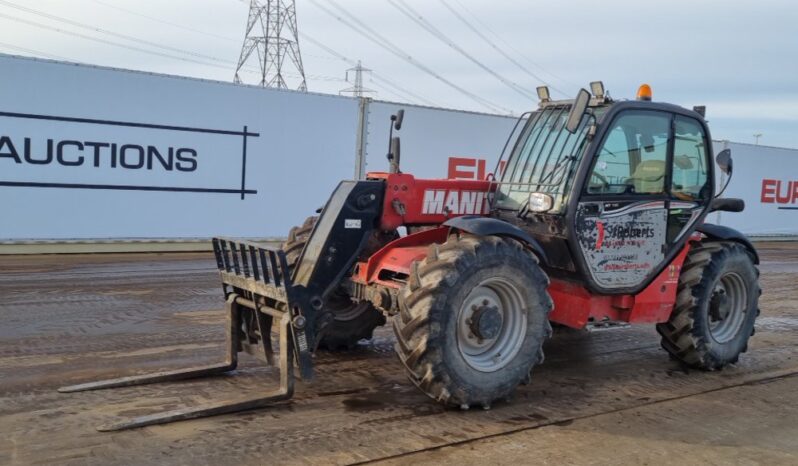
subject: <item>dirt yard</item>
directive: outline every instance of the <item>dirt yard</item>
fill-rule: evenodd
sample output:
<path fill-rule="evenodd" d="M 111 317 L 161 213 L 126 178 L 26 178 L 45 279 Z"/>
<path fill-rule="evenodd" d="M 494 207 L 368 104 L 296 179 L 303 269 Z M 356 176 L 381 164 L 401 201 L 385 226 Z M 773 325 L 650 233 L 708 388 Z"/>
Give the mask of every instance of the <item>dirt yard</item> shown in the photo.
<path fill-rule="evenodd" d="M 47 256 L 0 256 L 0 464 L 341 464 L 382 461 L 392 464 L 681 463 L 798 464 L 798 244 L 760 243 L 763 293 L 756 335 L 738 364 L 715 374 L 683 370 L 662 351 L 653 326 L 594 332 L 561 332 L 546 345 L 546 362 L 535 371 L 532 384 L 519 388 L 511 401 L 497 404 L 490 410 L 446 410 L 417 391 L 405 377 L 392 349 L 393 338 L 388 327 L 378 330 L 376 339 L 352 352 L 317 355 L 317 379 L 312 383 L 298 382 L 294 400 L 261 410 L 113 433 L 99 433 L 94 428 L 123 416 L 141 415 L 239 395 L 255 395 L 276 385 L 276 370 L 245 356 L 235 375 L 176 383 L 67 394 L 56 393 L 56 387 L 98 379 L 215 362 L 222 357 L 223 328 L 222 295 L 211 253 Z"/>

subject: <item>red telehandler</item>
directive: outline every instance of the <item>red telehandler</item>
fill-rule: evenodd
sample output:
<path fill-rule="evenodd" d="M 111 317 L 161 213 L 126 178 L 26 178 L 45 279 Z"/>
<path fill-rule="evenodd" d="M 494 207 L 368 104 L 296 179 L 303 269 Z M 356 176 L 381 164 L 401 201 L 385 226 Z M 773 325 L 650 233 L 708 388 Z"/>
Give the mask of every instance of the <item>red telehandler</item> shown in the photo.
<path fill-rule="evenodd" d="M 390 172 L 369 173 L 364 180 L 342 181 L 318 215 L 292 230 L 282 250 L 249 242 L 217 238 L 212 241 L 226 299 L 227 359 L 221 364 L 63 387 L 68 392 L 176 380 L 227 372 L 236 368 L 238 351 L 247 351 L 272 364 L 279 353 L 280 388 L 262 397 L 237 399 L 131 419 L 99 428 L 115 430 L 261 407 L 292 396 L 294 366 L 305 380 L 313 378 L 313 353 L 318 347 L 343 348 L 371 335 L 374 328 L 392 320 L 397 354 L 413 384 L 434 400 L 464 409 L 474 406 L 487 408 L 529 379 L 533 367 L 543 362 L 543 341 L 552 334 L 552 323 L 573 328 L 633 323 L 655 324 L 668 355 L 690 367 L 713 371 L 736 362 L 747 346 L 759 310 L 758 255 L 750 241 L 736 230 L 704 222 L 711 211 L 742 212 L 743 200 L 722 198 L 717 188 L 711 137 L 700 106 L 692 110 L 651 100 L 650 87 L 642 85 L 635 101 L 613 101 L 598 81 L 569 101 L 550 100 L 547 87 L 538 88 L 539 108 L 518 118 L 513 145 L 507 143 L 497 166 L 504 170 L 485 180 L 418 179 L 400 171 L 399 137 L 391 137 Z M 716 154 L 718 168 L 730 176 L 733 168 L 729 150 Z M 391 133 L 402 128 L 403 110 L 392 117 Z M 271 345 L 275 329 L 280 352 Z"/>

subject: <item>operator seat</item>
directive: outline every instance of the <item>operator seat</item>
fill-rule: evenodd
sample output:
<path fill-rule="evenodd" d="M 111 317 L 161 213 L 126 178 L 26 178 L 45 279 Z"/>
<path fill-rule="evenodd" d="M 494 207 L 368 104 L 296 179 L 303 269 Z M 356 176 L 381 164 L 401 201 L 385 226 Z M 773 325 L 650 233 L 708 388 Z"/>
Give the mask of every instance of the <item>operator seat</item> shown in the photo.
<path fill-rule="evenodd" d="M 666 171 L 666 162 L 659 160 L 648 160 L 642 162 L 638 165 L 629 181 L 633 184 L 636 193 L 664 193 L 664 179 Z"/>

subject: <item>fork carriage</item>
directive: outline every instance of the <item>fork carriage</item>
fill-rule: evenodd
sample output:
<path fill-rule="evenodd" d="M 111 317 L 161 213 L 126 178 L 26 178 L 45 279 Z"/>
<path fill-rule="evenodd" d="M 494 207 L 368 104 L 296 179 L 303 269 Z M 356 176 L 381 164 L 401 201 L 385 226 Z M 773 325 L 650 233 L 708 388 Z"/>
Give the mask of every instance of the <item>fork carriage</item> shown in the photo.
<path fill-rule="evenodd" d="M 260 396 L 231 398 L 202 404 L 198 406 L 137 417 L 98 427 L 98 431 L 114 431 L 248 410 L 267 406 L 279 401 L 290 399 L 294 391 L 294 363 L 298 364 L 302 376 L 306 379 L 312 378 L 312 363 L 304 330 L 305 319 L 293 299 L 294 290 L 284 252 L 249 242 L 219 238 L 213 238 L 213 247 L 225 294 L 226 334 L 224 362 L 216 364 L 111 379 L 63 387 L 58 392 L 66 393 L 167 382 L 225 374 L 234 371 L 238 364 L 238 353 L 243 351 L 258 358 L 270 366 L 279 366 L 279 387 Z M 275 323 L 278 331 L 276 336 L 278 352 L 273 343 L 272 329 Z"/>

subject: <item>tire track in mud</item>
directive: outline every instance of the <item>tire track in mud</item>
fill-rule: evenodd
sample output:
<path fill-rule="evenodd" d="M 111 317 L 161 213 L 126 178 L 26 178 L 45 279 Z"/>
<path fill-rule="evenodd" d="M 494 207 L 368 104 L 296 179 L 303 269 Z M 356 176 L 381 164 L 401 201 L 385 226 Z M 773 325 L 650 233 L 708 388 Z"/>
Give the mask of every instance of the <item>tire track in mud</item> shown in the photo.
<path fill-rule="evenodd" d="M 316 382 L 299 382 L 293 400 L 260 410 L 110 434 L 96 433 L 93 427 L 123 416 L 146 414 L 230 397 L 257 394 L 276 385 L 277 372 L 246 356 L 235 375 L 193 381 L 70 394 L 57 394 L 53 388 L 65 384 L 207 363 L 221 358 L 223 337 L 221 292 L 214 273 L 192 275 L 191 284 L 171 272 L 144 274 L 132 281 L 89 274 L 80 279 L 46 280 L 46 275 L 27 285 L 22 281 L 9 285 L 0 274 L 0 294 L 11 287 L 17 291 L 15 303 L 39 296 L 41 302 L 29 313 L 0 302 L 0 318 L 9 318 L 25 332 L 0 335 L 0 438 L 12 445 L 19 463 L 128 464 L 131 458 L 142 464 L 186 463 L 205 464 L 254 463 L 341 464 L 404 457 L 408 454 L 629 409 L 791 375 L 798 371 L 798 359 L 794 358 L 798 323 L 795 300 L 786 294 L 763 297 L 763 319 L 749 351 L 736 366 L 718 373 L 686 372 L 659 349 L 658 338 L 652 328 L 630 328 L 591 334 L 564 332 L 546 344 L 547 361 L 535 370 L 532 385 L 520 387 L 510 403 L 498 403 L 490 410 L 452 411 L 430 401 L 407 380 L 392 350 L 393 338 L 388 327 L 379 329 L 374 342 L 351 353 L 318 353 Z M 789 276 L 763 274 L 766 290 L 793 291 L 787 284 L 798 279 L 798 265 Z M 36 320 L 48 317 L 52 320 L 37 332 Z M 60 293 L 69 297 L 59 302 Z"/>
<path fill-rule="evenodd" d="M 708 389 L 694 393 L 655 400 L 637 405 L 562 419 L 556 419 L 514 429 L 499 433 L 452 442 L 440 445 L 378 458 L 374 458 L 364 461 L 351 463 L 352 466 L 377 463 L 384 461 L 410 457 L 414 454 L 439 450 L 448 447 L 455 447 L 493 438 L 508 436 L 517 433 L 557 425 L 569 425 L 574 422 L 605 415 L 621 413 L 664 403 L 686 399 L 703 395 L 752 385 L 761 384 L 798 376 L 798 370 L 781 374 Z"/>
<path fill-rule="evenodd" d="M 166 436 L 174 429 L 203 433 L 174 439 L 170 445 L 184 451 L 207 448 L 203 463 L 256 456 L 276 462 L 290 461 L 299 449 L 309 462 L 323 459 L 319 454 L 328 450 L 351 451 L 357 455 L 332 461 L 338 463 L 376 459 L 403 451 L 438 447 L 516 430 L 635 407 L 680 396 L 687 396 L 739 383 L 739 376 L 747 377 L 746 383 L 772 378 L 768 371 L 780 370 L 757 361 L 749 361 L 756 369 L 745 368 L 725 378 L 722 374 L 684 374 L 680 371 L 655 370 L 657 366 L 668 366 L 666 358 L 657 350 L 641 351 L 644 368 L 615 351 L 599 364 L 612 376 L 596 379 L 576 366 L 541 368 L 532 386 L 521 388 L 513 404 L 504 404 L 491 411 L 451 412 L 429 401 L 405 380 L 397 363 L 349 369 L 346 378 L 324 379 L 316 386 L 300 386 L 294 402 L 269 409 L 117 434 L 142 447 L 136 439 Z M 138 415 L 219 398 L 221 394 L 251 394 L 264 389 L 264 375 L 269 374 L 272 384 L 275 373 L 261 368 L 247 368 L 235 376 L 212 380 L 70 395 L 72 413 L 60 422 L 80 422 L 69 428 L 82 430 L 88 436 L 104 434 L 86 432 L 89 426 L 108 421 L 111 414 Z M 57 418 L 66 396 L 47 392 L 38 396 L 38 412 Z M 157 462 L 167 445 L 158 444 L 150 457 L 149 448 L 139 457 L 146 462 Z M 368 445 L 376 444 L 383 446 L 384 455 L 373 455 Z M 268 439 L 269 448 L 267 453 L 256 438 Z M 119 452 L 108 451 L 102 462 L 115 457 Z M 761 354 L 756 358 L 773 361 L 772 354 Z M 35 426 L 30 432 L 42 432 L 42 426 Z M 367 389 L 352 393 L 353 386 Z M 43 433 L 60 431 L 45 428 Z"/>

